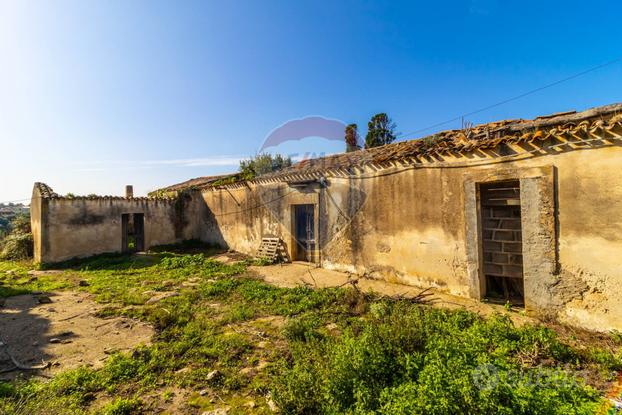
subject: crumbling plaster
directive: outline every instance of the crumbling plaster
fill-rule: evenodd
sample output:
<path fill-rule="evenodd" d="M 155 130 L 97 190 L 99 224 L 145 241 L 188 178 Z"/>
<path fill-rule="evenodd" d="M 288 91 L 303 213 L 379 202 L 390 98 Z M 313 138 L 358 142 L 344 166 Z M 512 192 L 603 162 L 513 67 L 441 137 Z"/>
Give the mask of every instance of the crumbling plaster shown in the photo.
<path fill-rule="evenodd" d="M 467 155 L 471 165 L 465 165 L 465 156 L 446 156 L 444 162 L 429 162 L 379 168 L 367 166 L 352 174 L 329 174 L 306 183 L 290 183 L 277 179 L 194 191 L 177 200 L 136 198 L 76 198 L 42 197 L 35 186 L 31 208 L 36 262 L 53 262 L 105 252 L 119 252 L 121 248 L 121 213 L 141 213 L 145 215 L 145 247 L 196 238 L 253 255 L 264 236 L 278 236 L 283 240 L 289 253 L 293 255 L 292 205 L 313 204 L 315 208 L 318 265 L 379 279 L 422 287 L 434 286 L 453 294 L 481 299 L 485 292 L 480 271 L 478 192 L 478 183 L 520 179 L 526 308 L 528 312 L 557 318 L 571 324 L 599 330 L 622 329 L 622 267 L 619 262 L 622 249 L 622 183 L 618 175 L 622 148 L 614 144 L 587 146 L 583 149 L 543 151 L 538 156 L 500 159 L 496 148 Z"/>
<path fill-rule="evenodd" d="M 145 220 L 145 250 L 151 246 L 176 243 L 186 239 L 199 239 L 202 234 L 201 218 L 205 216 L 206 206 L 197 203 L 197 198 L 190 197 L 184 200 L 103 197 L 83 198 L 42 197 L 35 185 L 31 206 L 33 212 L 32 223 L 35 242 L 34 254 L 36 263 L 54 263 L 78 257 L 85 257 L 103 253 L 122 252 L 122 239 L 121 216 L 126 213 L 143 213 Z"/>
<path fill-rule="evenodd" d="M 305 191 L 317 194 L 321 266 L 421 287 L 435 286 L 457 295 L 482 298 L 483 289 L 479 261 L 479 222 L 477 210 L 477 183 L 520 178 L 523 232 L 526 308 L 530 313 L 558 317 L 574 324 L 603 329 L 614 327 L 622 330 L 622 311 L 617 300 L 622 294 L 622 268 L 619 264 L 619 254 L 622 250 L 622 183 L 616 177 L 622 150 L 619 146 L 604 146 L 585 150 L 567 151 L 500 163 L 491 158 L 490 163 L 472 167 L 446 165 L 396 169 L 390 174 L 382 174 L 371 169 L 356 177 L 326 177 L 326 186 L 317 185 Z M 291 244 L 289 207 L 303 192 L 283 183 L 253 184 L 228 190 L 204 190 L 203 200 L 216 218 L 221 239 L 232 249 L 253 254 L 265 233 L 282 237 L 287 244 Z M 592 307 L 601 316 L 596 320 L 580 312 L 585 307 Z M 578 284 L 561 284 L 565 275 L 570 275 Z M 279 195 L 277 199 L 266 197 L 267 188 Z M 238 206 L 229 194 L 229 190 L 242 204 Z"/>

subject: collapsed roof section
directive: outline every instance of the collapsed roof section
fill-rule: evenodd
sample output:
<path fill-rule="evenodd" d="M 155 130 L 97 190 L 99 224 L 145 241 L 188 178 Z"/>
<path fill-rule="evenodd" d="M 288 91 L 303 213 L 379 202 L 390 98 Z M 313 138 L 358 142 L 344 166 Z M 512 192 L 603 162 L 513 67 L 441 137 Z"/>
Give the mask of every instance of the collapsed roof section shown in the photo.
<path fill-rule="evenodd" d="M 209 187 L 216 186 L 228 183 L 232 183 L 238 181 L 240 178 L 238 173 L 234 173 L 228 174 L 201 177 L 195 178 L 150 192 L 149 195 L 172 193 L 192 189 L 200 190 Z"/>

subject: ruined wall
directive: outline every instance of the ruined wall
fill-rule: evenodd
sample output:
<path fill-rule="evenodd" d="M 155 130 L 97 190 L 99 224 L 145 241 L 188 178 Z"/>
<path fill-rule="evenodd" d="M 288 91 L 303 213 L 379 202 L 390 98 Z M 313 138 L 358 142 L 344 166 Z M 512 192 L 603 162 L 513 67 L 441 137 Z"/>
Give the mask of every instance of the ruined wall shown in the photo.
<path fill-rule="evenodd" d="M 622 157 L 622 146 L 611 145 L 570 151 L 559 151 L 540 156 L 505 161 L 494 155 L 469 156 L 468 166 L 462 165 L 464 157 L 442 163 L 434 162 L 375 170 L 370 168 L 356 176 L 327 176 L 325 181 L 286 183 L 275 179 L 189 193 L 175 200 L 130 198 L 61 198 L 45 186 L 34 186 L 31 210 L 36 262 L 54 262 L 106 252 L 119 252 L 122 247 L 121 214 L 142 212 L 145 216 L 145 247 L 196 238 L 253 255 L 264 236 L 277 236 L 283 239 L 291 256 L 294 249 L 292 207 L 298 204 L 313 204 L 315 208 L 315 230 L 319 251 L 316 256 L 322 266 L 351 272 L 368 277 L 423 287 L 436 287 L 456 295 L 481 299 L 484 293 L 480 250 L 478 184 L 506 180 L 520 180 L 525 303 L 527 312 L 555 317 L 574 325 L 603 330 L 622 327 L 622 268 L 619 257 L 622 247 L 622 182 L 617 175 Z"/>
<path fill-rule="evenodd" d="M 350 271 L 370 277 L 424 287 L 435 286 L 453 294 L 482 298 L 480 267 L 478 248 L 477 183 L 511 179 L 521 179 L 525 256 L 526 307 L 531 313 L 555 316 L 576 325 L 605 329 L 616 327 L 622 330 L 622 303 L 616 300 L 622 296 L 622 269 L 618 256 L 622 249 L 622 181 L 617 178 L 622 151 L 618 145 L 591 149 L 570 151 L 500 163 L 491 158 L 489 164 L 469 167 L 430 164 L 389 173 L 369 171 L 356 178 L 327 177 L 328 186 L 314 185 L 302 190 L 282 184 L 253 184 L 228 190 L 206 190 L 202 196 L 213 217 L 212 231 L 206 238 L 243 252 L 254 253 L 263 234 L 278 235 L 291 244 L 291 205 L 295 203 L 317 203 L 319 215 L 320 260 L 324 267 Z"/>
<path fill-rule="evenodd" d="M 618 177 L 622 158 L 622 148 L 618 147 L 605 148 L 569 153 L 557 164 L 557 174 L 559 233 L 558 242 L 559 276 L 551 287 L 555 299 L 563 305 L 562 316 L 568 323 L 590 327 L 613 327 L 622 330 L 622 284 L 622 180 Z"/>
<path fill-rule="evenodd" d="M 30 208 L 31 226 L 31 230 L 33 237 L 33 254 L 35 262 L 40 263 L 43 246 L 42 235 L 42 229 L 44 225 L 43 221 L 46 215 L 47 207 L 47 200 L 44 200 L 44 196 L 40 184 L 36 183 L 33 189 Z"/>
<path fill-rule="evenodd" d="M 618 256 L 622 249 L 622 181 L 616 178 L 622 156 L 622 149 L 618 145 L 566 152 L 488 167 L 477 172 L 469 171 L 468 176 L 472 180 L 506 179 L 510 177 L 521 179 L 521 194 L 526 302 L 527 309 L 535 314 L 557 318 L 572 325 L 599 330 L 622 329 L 622 303 L 618 300 L 622 294 L 622 267 Z"/>
<path fill-rule="evenodd" d="M 325 190 L 326 209 L 329 227 L 323 254 L 323 263 L 326 267 L 347 270 L 379 279 L 413 285 L 438 287 L 459 295 L 466 295 L 468 285 L 465 280 L 464 218 L 460 213 L 462 205 L 461 175 L 445 169 L 413 169 L 385 176 L 367 172 L 368 179 L 330 179 L 330 184 Z"/>
<path fill-rule="evenodd" d="M 204 239 L 209 242 L 218 243 L 231 249 L 251 254 L 258 249 L 262 236 L 273 235 L 282 237 L 292 255 L 292 204 L 317 204 L 316 233 L 321 251 L 319 256 L 322 266 L 364 274 L 370 277 L 416 285 L 431 285 L 445 288 L 455 293 L 464 295 L 468 292 L 464 268 L 464 221 L 458 210 L 462 203 L 461 177 L 441 170 L 412 170 L 368 180 L 329 178 L 327 188 L 316 183 L 303 187 L 291 187 L 284 183 L 251 184 L 234 188 L 204 191 L 203 197 L 213 216 L 213 224 L 206 233 Z"/>
<path fill-rule="evenodd" d="M 43 195 L 36 184 L 31 205 L 33 210 L 32 224 L 34 228 L 35 262 L 52 263 L 78 257 L 85 257 L 103 253 L 121 252 L 122 248 L 122 234 L 121 215 L 128 213 L 144 213 L 144 227 L 145 249 L 156 245 L 176 243 L 187 239 L 200 238 L 202 231 L 200 218 L 205 215 L 205 206 L 190 196 L 180 199 L 159 199 L 111 197 L 77 198 L 65 198 L 54 195 Z"/>
<path fill-rule="evenodd" d="M 317 186 L 312 186 L 308 189 L 293 189 L 283 183 L 271 183 L 262 185 L 250 184 L 229 189 L 207 191 L 202 194 L 203 201 L 208 210 L 204 228 L 203 241 L 216 244 L 244 253 L 253 254 L 258 248 L 263 236 L 278 236 L 283 240 L 290 255 L 292 254 L 291 215 L 291 204 L 317 204 L 318 200 Z"/>

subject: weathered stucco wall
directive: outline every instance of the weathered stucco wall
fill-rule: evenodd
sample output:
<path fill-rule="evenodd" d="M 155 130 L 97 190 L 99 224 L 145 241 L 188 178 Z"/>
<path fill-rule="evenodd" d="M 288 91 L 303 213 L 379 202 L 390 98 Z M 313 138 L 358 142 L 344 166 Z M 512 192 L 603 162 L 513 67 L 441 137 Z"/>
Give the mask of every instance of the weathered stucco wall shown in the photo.
<path fill-rule="evenodd" d="M 371 178 L 345 179 L 329 179 L 330 184 L 324 191 L 325 206 L 323 210 L 327 212 L 327 230 L 322 258 L 324 266 L 363 274 L 369 277 L 408 284 L 439 287 L 459 295 L 466 295 L 468 291 L 464 271 L 464 232 L 463 217 L 460 213 L 462 205 L 461 177 L 443 169 L 413 169 L 393 174 L 383 175 L 364 173 Z"/>
<path fill-rule="evenodd" d="M 599 148 L 564 152 L 500 163 L 491 158 L 489 164 L 465 167 L 448 165 L 441 167 L 433 164 L 386 173 L 369 171 L 360 177 L 350 178 L 327 177 L 327 186 L 311 185 L 303 189 L 290 187 L 284 183 L 251 184 L 236 188 L 203 191 L 203 198 L 212 216 L 212 226 L 203 238 L 246 253 L 254 253 L 263 235 L 278 235 L 291 246 L 291 204 L 316 202 L 319 215 L 320 260 L 323 266 L 422 287 L 434 286 L 461 296 L 482 297 L 478 241 L 477 183 L 510 179 L 521 179 L 526 308 L 532 313 L 556 316 L 570 323 L 597 329 L 622 328 L 622 269 L 619 258 L 622 247 L 622 182 L 617 177 L 622 150 L 618 145 Z"/>
<path fill-rule="evenodd" d="M 145 216 L 145 248 L 197 238 L 245 253 L 255 254 L 263 236 L 278 236 L 284 241 L 290 256 L 294 253 L 293 222 L 293 205 L 314 204 L 317 251 L 315 257 L 322 266 L 356 273 L 360 275 L 422 287 L 436 287 L 456 295 L 483 298 L 485 286 L 481 270 L 481 243 L 479 209 L 479 184 L 507 180 L 518 180 L 521 188 L 521 215 L 525 306 L 528 312 L 557 318 L 571 324 L 599 330 L 622 329 L 622 268 L 619 257 L 622 250 L 622 182 L 618 177 L 622 148 L 617 145 L 603 145 L 582 149 L 551 151 L 546 142 L 534 151 L 538 156 L 502 158 L 497 149 L 443 160 L 374 169 L 369 167 L 357 175 L 331 175 L 306 182 L 287 183 L 274 179 L 185 193 L 178 200 L 152 199 L 43 197 L 35 185 L 31 209 L 36 261 L 53 262 L 105 252 L 119 252 L 122 248 L 121 214 L 142 212 Z"/>
<path fill-rule="evenodd" d="M 34 261 L 38 263 L 43 262 L 41 261 L 42 247 L 42 229 L 44 226 L 43 222 L 46 217 L 47 203 L 43 199 L 39 186 L 35 184 L 32 194 L 30 207 L 31 225 L 31 229 L 33 236 L 33 251 Z"/>
<path fill-rule="evenodd" d="M 557 174 L 559 225 L 558 252 L 559 258 L 559 277 L 551 289 L 558 301 L 564 303 L 562 318 L 571 324 L 589 327 L 613 327 L 622 329 L 622 247 L 622 181 L 618 178 L 622 157 L 622 147 L 609 147 L 600 149 L 568 153 L 558 165 Z"/>
<path fill-rule="evenodd" d="M 61 198 L 57 197 L 43 198 L 35 185 L 31 207 L 33 211 L 32 224 L 34 228 L 35 262 L 52 263 L 78 257 L 84 257 L 102 253 L 122 252 L 122 214 L 144 213 L 144 229 L 145 249 L 157 245 L 176 243 L 188 239 L 200 239 L 203 229 L 201 218 L 205 216 L 205 206 L 196 198 L 189 196 L 176 200 L 135 198 Z"/>
<path fill-rule="evenodd" d="M 303 190 L 293 189 L 283 183 L 273 183 L 259 186 L 251 184 L 243 187 L 204 192 L 203 201 L 208 209 L 208 216 L 205 226 L 204 241 L 217 244 L 241 252 L 251 254 L 257 250 L 263 236 L 278 236 L 284 241 L 291 256 L 292 253 L 291 216 L 291 204 L 317 204 L 318 200 L 317 186 Z"/>

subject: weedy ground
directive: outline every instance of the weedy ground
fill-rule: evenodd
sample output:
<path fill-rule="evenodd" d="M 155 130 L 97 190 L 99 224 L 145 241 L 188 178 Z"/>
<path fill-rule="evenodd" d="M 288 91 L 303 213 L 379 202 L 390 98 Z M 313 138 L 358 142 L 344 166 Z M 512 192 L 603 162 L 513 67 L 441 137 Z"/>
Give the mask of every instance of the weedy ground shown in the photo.
<path fill-rule="evenodd" d="M 0 297 L 32 292 L 68 289 L 89 291 L 97 301 L 106 304 L 100 316 L 122 315 L 148 322 L 157 330 L 151 345 L 111 355 L 101 370 L 84 367 L 58 374 L 51 379 L 32 378 L 0 383 L 0 414 L 48 414 L 87 413 L 120 414 L 173 412 L 195 414 L 226 407 L 229 414 L 265 413 L 320 414 L 591 414 L 606 407 L 604 395 L 622 367 L 619 337 L 593 342 L 562 336 L 542 325 L 515 326 L 507 315 L 500 314 L 485 319 L 471 312 L 445 310 L 402 300 L 392 300 L 346 288 L 276 288 L 256 278 L 248 270 L 248 261 L 225 265 L 196 250 L 190 253 L 165 251 L 144 255 L 103 256 L 62 265 L 63 272 L 30 278 L 30 263 L 0 262 Z M 151 302 L 155 293 L 176 293 Z"/>

